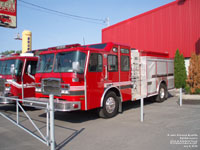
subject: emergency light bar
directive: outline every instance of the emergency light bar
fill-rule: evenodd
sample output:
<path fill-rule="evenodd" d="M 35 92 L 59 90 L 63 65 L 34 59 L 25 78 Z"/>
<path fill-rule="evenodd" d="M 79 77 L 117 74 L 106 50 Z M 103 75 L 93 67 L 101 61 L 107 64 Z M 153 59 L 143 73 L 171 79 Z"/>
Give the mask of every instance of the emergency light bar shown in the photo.
<path fill-rule="evenodd" d="M 20 56 L 30 56 L 30 57 L 35 55 L 32 53 L 21 53 Z"/>
<path fill-rule="evenodd" d="M 81 45 L 77 43 L 77 44 L 64 45 L 53 47 L 48 48 L 48 50 L 55 50 L 66 49 L 71 48 L 80 47 Z"/>

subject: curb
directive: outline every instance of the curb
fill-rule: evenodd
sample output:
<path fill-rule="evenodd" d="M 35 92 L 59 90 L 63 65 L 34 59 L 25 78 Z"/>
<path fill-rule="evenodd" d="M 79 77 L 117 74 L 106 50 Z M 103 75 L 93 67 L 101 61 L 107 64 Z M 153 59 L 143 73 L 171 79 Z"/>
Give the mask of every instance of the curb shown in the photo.
<path fill-rule="evenodd" d="M 182 97 L 182 99 L 185 100 L 193 100 L 200 101 L 200 95 L 196 95 L 184 94 L 183 92 Z M 178 97 L 181 95 L 178 93 L 177 93 L 174 95 Z"/>
<path fill-rule="evenodd" d="M 195 100 L 200 101 L 200 95 L 195 95 L 183 94 L 182 97 L 184 100 Z"/>
<path fill-rule="evenodd" d="M 182 93 L 182 99 L 187 100 L 195 100 L 200 101 L 200 95 L 194 94 L 196 95 Z M 174 89 L 173 92 L 174 92 L 174 96 L 180 97 L 178 96 L 180 96 L 180 92 L 179 89 Z"/>
<path fill-rule="evenodd" d="M 199 105 L 200 105 L 200 95 L 194 95 L 182 93 L 182 103 L 184 104 Z M 172 92 L 173 94 L 172 95 L 179 97 L 180 97 L 180 90 L 178 89 L 173 89 Z"/>

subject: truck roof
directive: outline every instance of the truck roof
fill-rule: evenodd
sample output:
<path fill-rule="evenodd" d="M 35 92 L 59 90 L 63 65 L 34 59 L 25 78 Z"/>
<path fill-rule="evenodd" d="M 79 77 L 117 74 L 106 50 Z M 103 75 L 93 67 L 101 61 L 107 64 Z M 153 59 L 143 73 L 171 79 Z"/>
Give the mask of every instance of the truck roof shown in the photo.
<path fill-rule="evenodd" d="M 65 46 L 61 47 L 61 46 L 50 48 L 48 48 L 48 51 L 44 51 L 39 54 L 45 54 L 56 53 L 68 51 L 78 50 L 89 51 L 87 50 L 103 51 L 110 51 L 112 47 L 122 46 L 127 48 L 131 48 L 129 46 L 115 43 L 111 42 L 107 42 L 109 43 L 101 43 L 95 44 L 85 45 L 81 46 L 80 44 L 75 47 L 69 47 Z"/>
<path fill-rule="evenodd" d="M 8 56 L 2 57 L 1 56 L 0 61 L 6 60 L 17 59 L 24 59 L 29 58 L 31 60 L 37 60 L 38 58 L 39 57 L 31 56 L 23 56 L 15 55 L 13 56 Z"/>

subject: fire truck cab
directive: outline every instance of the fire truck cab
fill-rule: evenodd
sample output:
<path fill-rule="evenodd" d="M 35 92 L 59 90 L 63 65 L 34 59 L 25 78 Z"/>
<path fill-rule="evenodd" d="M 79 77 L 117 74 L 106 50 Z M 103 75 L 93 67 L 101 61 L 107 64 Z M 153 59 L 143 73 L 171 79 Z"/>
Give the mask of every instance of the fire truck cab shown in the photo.
<path fill-rule="evenodd" d="M 27 97 L 31 97 L 35 96 L 35 90 L 34 81 L 35 83 L 33 76 L 35 75 L 38 57 L 31 56 L 33 55 L 31 54 L 24 54 L 20 55 L 16 54 L 15 55 L 9 56 L 4 57 L 0 59 L 0 72 L 1 70 L 0 80 L 5 80 L 5 86 L 5 91 L 1 93 L 1 96 L 17 98 L 21 99 Z M 5 98 L 1 98 L 0 100 L 0 104 L 1 103 L 5 104 L 12 103 L 14 102 L 10 100 Z M 30 67 L 31 65 L 31 70 L 29 75 L 27 71 L 29 65 Z M 3 86 L 4 86 L 4 85 L 0 85 Z"/>
<path fill-rule="evenodd" d="M 49 51 L 41 52 L 35 77 L 36 86 L 35 93 L 36 91 L 35 97 L 29 98 L 28 99 L 39 101 L 48 101 L 48 95 L 44 95 L 42 85 L 45 78 L 57 78 L 61 79 L 61 96 L 54 96 L 55 110 L 61 111 L 88 110 L 98 108 L 100 116 L 106 118 L 114 117 L 118 112 L 122 111 L 122 102 L 129 101 L 133 101 L 141 98 L 142 97 L 147 97 L 155 95 L 158 95 L 156 100 L 160 102 L 165 100 L 167 97 L 168 89 L 174 88 L 173 67 L 173 60 L 168 59 L 168 54 L 143 51 L 133 50 L 128 46 L 109 42 L 111 43 L 105 43 L 82 46 L 78 45 L 74 47 L 64 48 L 58 47 Z M 27 102 L 26 105 L 36 107 L 44 107 L 42 106 L 36 106 L 32 103 Z"/>

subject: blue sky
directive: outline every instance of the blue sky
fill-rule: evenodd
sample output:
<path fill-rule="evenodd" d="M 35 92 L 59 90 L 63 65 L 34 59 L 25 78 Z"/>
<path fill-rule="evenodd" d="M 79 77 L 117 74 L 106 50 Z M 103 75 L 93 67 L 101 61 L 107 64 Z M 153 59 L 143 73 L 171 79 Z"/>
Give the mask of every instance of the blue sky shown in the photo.
<path fill-rule="evenodd" d="M 38 49 L 61 45 L 77 43 L 83 44 L 83 38 L 86 44 L 99 43 L 101 42 L 101 30 L 106 27 L 106 24 L 102 22 L 99 22 L 100 24 L 82 21 L 65 16 L 57 15 L 53 13 L 49 13 L 46 11 L 38 11 L 39 8 L 35 8 L 20 1 L 18 1 L 17 12 L 17 29 L 12 29 L 0 27 L 0 52 L 7 50 L 21 50 L 21 41 L 13 39 L 18 33 L 22 34 L 23 30 L 28 30 L 32 31 L 32 49 Z M 47 8 L 56 10 L 70 14 L 92 18 L 104 20 L 109 17 L 110 21 L 110 25 L 112 25 L 129 18 L 171 2 L 176 0 L 110 0 L 23 0 L 23 1 L 35 4 Z"/>

